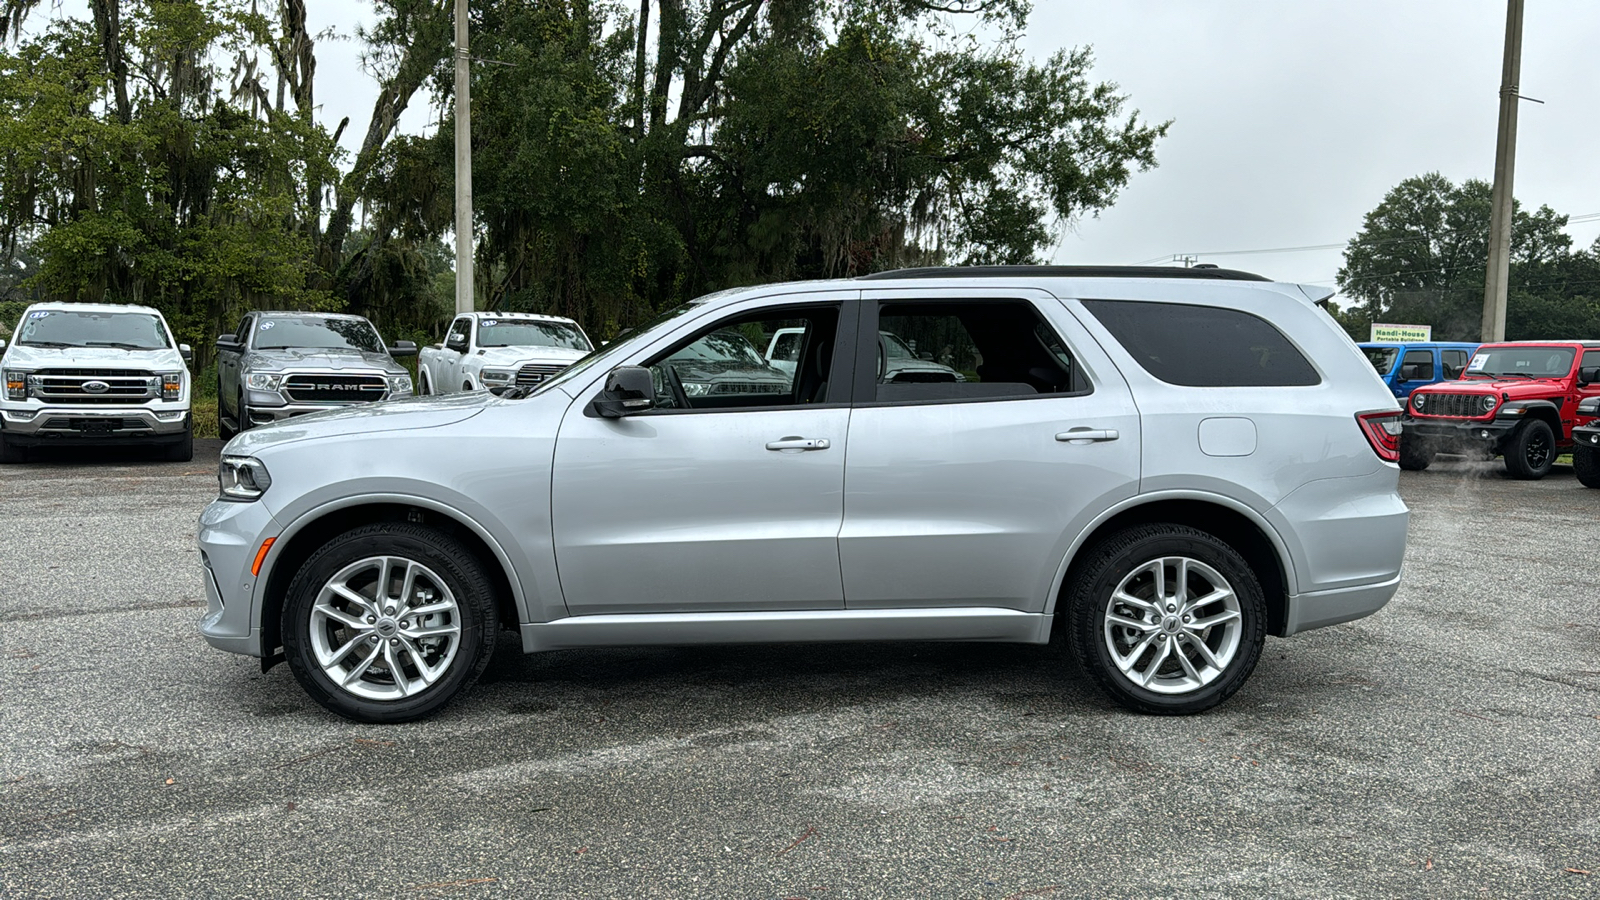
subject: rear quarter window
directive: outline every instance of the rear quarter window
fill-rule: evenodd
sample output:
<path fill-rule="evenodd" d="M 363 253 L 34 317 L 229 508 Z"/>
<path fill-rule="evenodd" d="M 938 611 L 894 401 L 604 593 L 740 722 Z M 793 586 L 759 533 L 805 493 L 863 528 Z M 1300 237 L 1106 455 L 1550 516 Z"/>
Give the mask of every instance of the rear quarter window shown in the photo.
<path fill-rule="evenodd" d="M 1083 305 L 1149 374 L 1169 384 L 1200 387 L 1306 386 L 1320 384 L 1320 376 L 1301 352 L 1272 324 L 1254 314 L 1218 307 L 1139 301 L 1083 300 Z"/>

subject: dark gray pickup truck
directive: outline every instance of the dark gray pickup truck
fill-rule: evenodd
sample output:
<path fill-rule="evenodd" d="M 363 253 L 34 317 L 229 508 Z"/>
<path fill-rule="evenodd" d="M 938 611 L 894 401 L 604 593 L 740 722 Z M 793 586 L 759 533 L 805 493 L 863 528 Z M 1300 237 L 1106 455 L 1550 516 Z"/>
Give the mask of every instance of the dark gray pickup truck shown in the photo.
<path fill-rule="evenodd" d="M 218 337 L 218 422 L 220 435 L 226 439 L 250 427 L 316 411 L 411 395 L 413 391 L 411 377 L 393 358 L 416 355 L 416 344 L 403 340 L 388 348 L 369 319 L 354 315 L 294 312 L 252 312 L 244 316 L 236 332 Z"/>

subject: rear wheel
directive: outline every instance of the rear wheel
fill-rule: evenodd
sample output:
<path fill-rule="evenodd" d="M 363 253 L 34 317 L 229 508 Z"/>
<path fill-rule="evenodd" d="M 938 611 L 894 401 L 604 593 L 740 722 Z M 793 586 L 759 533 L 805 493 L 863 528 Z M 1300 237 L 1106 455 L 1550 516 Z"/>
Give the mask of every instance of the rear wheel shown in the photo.
<path fill-rule="evenodd" d="M 285 655 L 297 680 L 318 703 L 342 716 L 362 722 L 389 723 L 409 721 L 435 713 L 475 681 L 487 664 L 494 646 L 496 618 L 491 583 L 477 559 L 455 539 L 440 531 L 406 523 L 391 522 L 364 526 L 336 537 L 305 562 L 289 586 L 281 625 Z"/>
<path fill-rule="evenodd" d="M 1259 658 L 1265 638 L 1265 602 L 1258 579 L 1238 552 L 1212 535 L 1181 525 L 1157 524 L 1129 528 L 1110 537 L 1091 549 L 1070 594 L 1068 612 L 1072 643 L 1079 664 L 1116 702 L 1135 711 L 1170 715 L 1202 712 L 1224 701 L 1245 683 Z"/>
<path fill-rule="evenodd" d="M 425 368 L 419 372 L 418 386 L 419 388 L 418 393 L 423 396 L 431 396 L 433 392 L 430 379 Z"/>
<path fill-rule="evenodd" d="M 1600 449 L 1589 447 L 1580 446 L 1575 448 L 1572 456 L 1575 472 L 1580 482 L 1585 486 L 1591 488 L 1600 488 Z"/>
<path fill-rule="evenodd" d="M 1408 437 L 1403 435 L 1400 443 L 1398 464 L 1401 469 L 1411 471 L 1421 471 L 1426 469 L 1434 459 L 1435 451 L 1431 445 L 1420 437 Z"/>
<path fill-rule="evenodd" d="M 1539 480 L 1549 473 L 1555 458 L 1555 441 L 1552 429 L 1545 421 L 1534 419 L 1523 423 L 1513 435 L 1504 449 L 1504 463 L 1506 470 L 1511 477 L 1521 480 Z"/>

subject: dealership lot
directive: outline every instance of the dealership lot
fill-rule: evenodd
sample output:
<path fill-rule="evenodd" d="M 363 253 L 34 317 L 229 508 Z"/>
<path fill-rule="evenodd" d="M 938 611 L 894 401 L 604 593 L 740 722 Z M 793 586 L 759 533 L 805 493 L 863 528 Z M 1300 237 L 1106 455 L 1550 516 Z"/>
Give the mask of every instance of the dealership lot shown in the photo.
<path fill-rule="evenodd" d="M 195 516 L 215 492 L 216 442 L 199 442 L 192 464 L 85 453 L 0 470 L 0 896 L 792 897 L 1367 896 L 1600 896 L 1600 587 L 1594 579 L 1600 492 L 1580 488 L 1567 467 L 1538 482 L 1510 482 L 1499 464 L 1445 460 L 1400 482 L 1413 511 L 1406 577 L 1396 601 L 1374 618 L 1270 643 L 1254 678 L 1222 708 L 1197 718 L 1158 719 L 1122 713 L 1088 687 L 1054 649 L 989 645 L 715 647 L 566 652 L 526 658 L 507 636 L 479 686 L 437 718 L 403 727 L 355 726 L 315 707 L 287 672 L 209 649 L 193 629 L 203 601 L 194 545 Z"/>

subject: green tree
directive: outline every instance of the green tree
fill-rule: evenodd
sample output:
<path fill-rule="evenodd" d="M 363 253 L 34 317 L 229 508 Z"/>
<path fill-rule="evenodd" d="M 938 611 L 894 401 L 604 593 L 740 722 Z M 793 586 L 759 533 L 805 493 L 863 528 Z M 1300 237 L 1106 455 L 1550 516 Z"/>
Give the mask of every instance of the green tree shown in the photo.
<path fill-rule="evenodd" d="M 1358 302 L 1341 310 L 1338 317 L 1355 338 L 1366 339 L 1372 321 L 1431 325 L 1437 340 L 1477 340 L 1481 325 L 1491 204 L 1491 185 L 1476 179 L 1457 185 L 1436 172 L 1401 181 L 1365 219 L 1362 231 L 1349 242 L 1337 281 L 1342 292 Z M 1531 214 L 1517 206 L 1513 218 L 1511 283 L 1507 323 L 1508 339 L 1600 336 L 1593 298 L 1600 292 L 1594 252 L 1573 253 L 1571 238 L 1563 231 L 1568 219 L 1544 205 Z"/>

